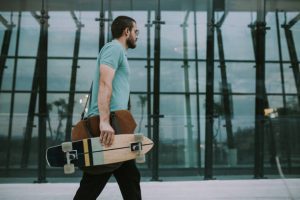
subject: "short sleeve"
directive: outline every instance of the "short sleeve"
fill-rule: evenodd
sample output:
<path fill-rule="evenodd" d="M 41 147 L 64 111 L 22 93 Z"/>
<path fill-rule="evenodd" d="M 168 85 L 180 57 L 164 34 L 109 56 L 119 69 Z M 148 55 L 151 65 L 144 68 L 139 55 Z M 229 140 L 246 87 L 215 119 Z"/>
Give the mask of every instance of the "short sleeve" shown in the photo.
<path fill-rule="evenodd" d="M 100 55 L 100 63 L 98 64 L 104 64 L 109 66 L 116 70 L 118 68 L 120 61 L 122 58 L 122 48 L 120 46 L 116 45 L 110 45 L 112 46 L 108 46 L 104 49 L 103 50 Z"/>

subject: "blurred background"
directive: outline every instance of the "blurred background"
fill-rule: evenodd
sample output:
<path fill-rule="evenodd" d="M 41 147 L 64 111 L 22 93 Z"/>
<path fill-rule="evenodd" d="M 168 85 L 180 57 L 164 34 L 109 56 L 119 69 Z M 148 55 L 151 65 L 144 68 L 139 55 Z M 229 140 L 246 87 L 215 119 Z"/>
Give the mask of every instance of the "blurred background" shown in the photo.
<path fill-rule="evenodd" d="M 136 49 L 127 51 L 131 72 L 131 98 L 132 112 L 138 125 L 136 132 L 140 132 L 154 140 L 156 146 L 148 156 L 146 164 L 138 165 L 143 175 L 158 181 L 160 176 L 199 176 L 205 179 L 211 179 L 220 175 L 246 175 L 250 177 L 260 178 L 277 173 L 275 158 L 278 156 L 285 173 L 294 176 L 300 175 L 300 74 L 299 70 L 300 42 L 300 2 L 296 0 L 189 0 L 50 0 L 1 0 L 0 7 L 0 163 L 0 177 L 37 177 L 39 182 L 44 182 L 49 177 L 64 177 L 63 169 L 48 168 L 45 159 L 45 148 L 70 140 L 71 129 L 79 120 L 89 92 L 99 50 L 107 42 L 111 41 L 110 27 L 113 19 L 120 15 L 126 15 L 135 19 L 140 33 Z M 266 108 L 273 108 L 271 115 L 263 114 Z M 71 177 L 79 177 L 82 172 L 78 171 Z"/>

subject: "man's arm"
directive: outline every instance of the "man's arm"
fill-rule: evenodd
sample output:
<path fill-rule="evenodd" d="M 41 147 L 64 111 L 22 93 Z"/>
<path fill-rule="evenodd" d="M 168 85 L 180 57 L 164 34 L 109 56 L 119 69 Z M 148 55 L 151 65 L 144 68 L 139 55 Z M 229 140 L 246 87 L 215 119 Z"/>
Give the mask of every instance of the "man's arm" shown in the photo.
<path fill-rule="evenodd" d="M 114 139 L 114 129 L 111 127 L 110 122 L 110 103 L 112 92 L 112 82 L 115 74 L 115 70 L 107 65 L 101 64 L 100 67 L 99 92 L 98 90 L 98 106 L 100 114 L 100 126 L 99 124 L 100 132 L 100 142 L 106 146 L 110 146 L 113 143 Z"/>

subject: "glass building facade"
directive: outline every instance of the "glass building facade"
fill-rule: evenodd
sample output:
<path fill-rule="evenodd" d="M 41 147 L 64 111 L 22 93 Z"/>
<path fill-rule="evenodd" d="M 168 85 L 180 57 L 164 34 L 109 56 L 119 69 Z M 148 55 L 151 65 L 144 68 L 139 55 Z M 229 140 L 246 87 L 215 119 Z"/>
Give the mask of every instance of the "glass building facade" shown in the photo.
<path fill-rule="evenodd" d="M 71 127 L 78 122 L 87 97 L 96 65 L 96 58 L 102 46 L 111 40 L 110 27 L 112 20 L 118 15 L 127 15 L 135 19 L 140 33 L 136 49 L 128 51 L 128 57 L 131 68 L 131 98 L 132 112 L 138 125 L 136 131 L 152 138 L 156 145 L 147 158 L 147 163 L 138 166 L 144 175 L 151 176 L 155 181 L 159 176 L 200 175 L 207 179 L 220 175 L 247 175 L 261 178 L 268 174 L 276 174 L 276 157 L 278 157 L 285 173 L 292 175 L 300 175 L 300 124 L 300 78 L 299 74 L 300 40 L 300 2 L 291 0 L 246 1 L 242 0 L 215 1 L 193 0 L 186 1 L 172 0 L 136 0 L 40 1 L 31 0 L 23 1 L 13 1 L 3 0 L 0 6 L 0 44 L 1 48 L 0 71 L 0 177 L 37 175 L 41 181 L 50 176 L 63 176 L 62 169 L 47 168 L 44 158 L 45 148 L 70 140 Z M 267 108 L 274 109 L 270 116 L 264 114 Z M 79 176 L 78 172 L 73 176 Z"/>

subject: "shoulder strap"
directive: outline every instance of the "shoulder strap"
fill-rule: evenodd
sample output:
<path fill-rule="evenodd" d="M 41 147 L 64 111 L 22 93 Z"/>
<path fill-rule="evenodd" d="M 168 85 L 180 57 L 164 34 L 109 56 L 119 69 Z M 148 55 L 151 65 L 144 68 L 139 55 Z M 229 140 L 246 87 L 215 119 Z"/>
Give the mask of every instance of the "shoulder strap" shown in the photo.
<path fill-rule="evenodd" d="M 89 107 L 91 104 L 92 95 L 93 81 L 91 84 L 90 91 L 88 96 L 83 110 L 81 114 L 81 120 L 85 119 L 84 118 L 85 111 L 87 107 L 87 103 L 89 102 Z"/>
<path fill-rule="evenodd" d="M 128 108 L 128 110 L 131 110 L 131 106 L 130 97 L 130 93 L 129 95 Z"/>

